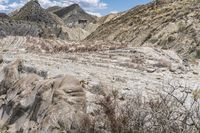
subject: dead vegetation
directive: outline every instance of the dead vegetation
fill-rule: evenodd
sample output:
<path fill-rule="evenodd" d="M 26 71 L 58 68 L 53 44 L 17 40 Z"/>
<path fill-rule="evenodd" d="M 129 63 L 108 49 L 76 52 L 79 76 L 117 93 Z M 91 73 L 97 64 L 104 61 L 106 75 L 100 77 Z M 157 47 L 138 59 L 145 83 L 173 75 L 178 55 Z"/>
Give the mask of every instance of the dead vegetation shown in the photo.
<path fill-rule="evenodd" d="M 30 37 L 27 40 L 27 46 L 26 46 L 28 51 L 42 52 L 49 53 L 56 53 L 63 52 L 67 53 L 76 52 L 91 52 L 109 50 L 113 50 L 125 48 L 127 47 L 127 44 L 114 42 L 103 42 L 99 41 L 91 42 L 84 42 L 80 43 L 70 42 L 61 41 L 59 42 L 55 40 L 47 40 L 38 38 L 34 38 Z"/>
<path fill-rule="evenodd" d="M 153 65 L 156 67 L 160 68 L 164 67 L 169 68 L 171 67 L 171 63 L 168 61 L 164 59 L 158 59 L 157 63 Z"/>
<path fill-rule="evenodd" d="M 154 133 L 162 132 L 164 133 L 168 132 L 173 133 L 177 133 L 200 132 L 200 115 L 199 117 L 200 109 L 200 97 L 199 90 L 191 90 L 186 87 L 182 88 L 179 86 L 174 86 L 169 84 L 170 87 L 162 90 L 163 91 L 156 92 L 155 96 L 149 96 L 148 98 L 144 98 L 141 94 L 136 94 L 132 97 L 124 101 L 120 101 L 119 96 L 117 91 L 114 91 L 110 94 L 105 94 L 100 99 L 98 103 L 102 110 L 101 114 L 95 115 L 96 121 L 93 121 L 93 125 L 99 123 L 103 123 L 100 129 L 95 126 L 95 130 L 102 132 L 107 131 L 114 133 L 147 133 L 145 132 Z"/>

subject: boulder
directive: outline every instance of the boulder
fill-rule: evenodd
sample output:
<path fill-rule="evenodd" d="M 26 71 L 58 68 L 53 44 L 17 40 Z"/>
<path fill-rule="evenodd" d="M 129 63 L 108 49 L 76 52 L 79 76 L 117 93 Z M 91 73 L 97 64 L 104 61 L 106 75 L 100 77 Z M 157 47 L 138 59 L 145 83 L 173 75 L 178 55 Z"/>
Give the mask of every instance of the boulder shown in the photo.
<path fill-rule="evenodd" d="M 87 118 L 85 106 L 86 102 L 85 93 L 81 85 L 80 81 L 69 75 L 46 79 L 34 73 L 27 73 L 23 70 L 24 66 L 21 60 L 16 61 L 11 63 L 6 66 L 3 71 L 4 75 L 4 79 L 0 82 L 0 116 L 1 114 L 0 123 L 0 129 L 5 132 L 10 132 L 12 133 L 19 132 L 71 132 L 86 131 L 86 126 L 83 126 L 84 122 Z"/>

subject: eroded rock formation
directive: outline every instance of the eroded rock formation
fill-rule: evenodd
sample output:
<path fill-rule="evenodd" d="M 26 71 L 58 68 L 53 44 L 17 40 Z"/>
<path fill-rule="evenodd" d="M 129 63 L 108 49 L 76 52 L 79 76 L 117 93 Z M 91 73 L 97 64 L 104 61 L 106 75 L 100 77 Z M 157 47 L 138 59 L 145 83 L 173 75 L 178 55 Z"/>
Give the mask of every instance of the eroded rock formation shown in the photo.
<path fill-rule="evenodd" d="M 0 126 L 1 132 L 9 132 L 14 133 L 19 132 L 28 132 L 32 133 L 43 132 L 53 132 L 66 131 L 71 132 L 80 130 L 81 131 L 86 131 L 82 125 L 86 118 L 85 109 L 85 93 L 81 84 L 78 80 L 71 76 L 60 76 L 53 78 L 46 79 L 34 73 L 27 73 L 23 68 L 23 64 L 21 60 L 18 60 L 9 64 L 4 68 L 2 73 L 3 79 L 1 82 L 0 87 Z"/>

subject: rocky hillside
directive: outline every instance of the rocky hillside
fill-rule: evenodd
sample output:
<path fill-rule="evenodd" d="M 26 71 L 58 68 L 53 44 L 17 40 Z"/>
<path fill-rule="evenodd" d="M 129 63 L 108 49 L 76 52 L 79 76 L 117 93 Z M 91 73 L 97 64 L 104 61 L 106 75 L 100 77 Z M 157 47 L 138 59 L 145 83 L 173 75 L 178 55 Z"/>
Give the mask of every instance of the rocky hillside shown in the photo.
<path fill-rule="evenodd" d="M 0 21 L 0 37 L 5 37 L 10 35 L 27 36 L 32 36 L 34 37 L 39 36 L 37 37 L 42 36 L 42 29 L 37 25 L 32 24 L 24 21 L 20 21 L 16 22 L 16 21 L 9 20 L 3 19 L 5 20 Z"/>
<path fill-rule="evenodd" d="M 67 7 L 65 7 L 55 12 L 54 13 L 58 16 L 63 19 L 64 23 L 69 26 L 73 26 L 74 25 L 79 24 L 79 20 L 85 20 L 88 22 L 86 23 L 95 22 L 95 17 L 91 15 L 90 15 L 83 10 L 78 4 L 74 4 L 72 5 L 71 5 Z"/>
<path fill-rule="evenodd" d="M 200 27 L 199 25 L 200 21 L 199 16 L 200 2 L 193 0 L 172 0 L 174 1 L 169 1 L 154 3 L 153 2 L 145 5 L 138 6 L 130 10 L 119 18 L 110 21 L 102 25 L 94 32 L 90 36 L 85 39 L 88 40 L 105 40 L 105 41 L 109 40 L 114 41 L 125 42 L 132 46 L 156 46 L 160 47 L 164 49 L 175 49 L 179 53 L 183 55 L 190 54 L 196 56 L 200 48 L 199 45 L 200 39 L 199 41 L 200 36 L 199 31 L 200 33 Z"/>
<path fill-rule="evenodd" d="M 46 11 L 51 12 L 55 12 L 63 8 L 58 6 L 52 6 L 54 7 L 50 7 L 46 9 Z"/>
<path fill-rule="evenodd" d="M 42 24 L 33 22 L 17 20 L 2 19 L 0 22 L 0 37 L 11 36 L 28 36 L 39 37 L 51 39 L 53 38 L 57 38 L 67 40 L 69 40 L 69 37 L 67 32 L 65 31 L 64 30 L 62 26 L 50 25 Z"/>
<path fill-rule="evenodd" d="M 11 12 L 8 17 L 6 14 L 0 14 L 0 18 L 2 18 L 1 25 L 0 34 L 1 38 L 9 35 L 18 36 L 28 36 L 48 38 L 52 39 L 53 38 L 57 38 L 72 41 L 79 41 L 84 39 L 94 31 L 99 25 L 100 24 L 94 24 L 89 22 L 94 22 L 95 19 L 96 18 L 88 14 L 76 4 L 63 8 L 56 6 L 45 9 L 42 8 L 37 0 L 32 0 L 25 4 L 20 10 L 16 10 L 12 12 Z M 84 24 L 78 24 L 79 20 L 85 21 L 84 22 Z M 59 17 L 55 14 L 58 13 Z M 85 22 L 86 19 L 86 24 Z"/>
<path fill-rule="evenodd" d="M 96 132 L 103 133 L 110 133 L 112 128 L 112 133 L 126 133 L 128 128 L 130 133 L 138 131 L 134 123 L 145 122 L 139 130 L 142 132 L 157 133 L 164 130 L 162 126 L 157 126 L 163 124 L 163 121 L 167 121 L 164 125 L 173 132 L 182 133 L 183 128 L 186 133 L 190 131 L 195 133 L 196 129 L 194 124 L 189 125 L 192 116 L 195 120 L 197 115 L 193 115 L 199 107 L 199 98 L 197 104 L 192 102 L 183 104 L 182 101 L 186 98 L 190 100 L 199 96 L 196 91 L 199 91 L 200 82 L 199 73 L 200 69 L 199 60 L 194 64 L 189 64 L 182 59 L 176 52 L 169 50 L 163 50 L 158 48 L 142 47 L 127 47 L 126 45 L 119 47 L 121 45 L 116 43 L 94 42 L 90 44 L 86 43 L 68 43 L 63 40 L 53 40 L 31 37 L 24 37 L 10 36 L 0 40 L 0 49 L 4 59 L 0 58 L 0 123 L 0 133 L 14 133 L 18 132 L 27 133 L 57 133 L 61 132 L 78 133 L 82 132 L 87 133 L 92 133 Z M 188 111 L 186 107 L 188 104 L 191 113 L 187 119 Z M 175 97 L 181 102 L 181 104 L 176 102 Z M 189 123 L 184 124 L 183 118 Z M 161 101 L 164 98 L 170 98 L 162 102 Z M 117 124 L 112 126 L 111 122 Z M 174 92 L 172 96 L 170 92 Z M 169 92 L 169 95 L 164 95 Z M 146 100 L 146 103 L 141 102 Z"/>
<path fill-rule="evenodd" d="M 42 22 L 48 24 L 63 24 L 59 17 L 48 12 L 44 9 L 41 6 L 37 0 L 32 0 L 30 1 L 26 4 L 16 13 L 11 17 L 15 20 L 22 20 L 34 22 L 40 22 L 38 23 Z"/>
<path fill-rule="evenodd" d="M 51 12 L 38 7 L 39 3 L 35 0 L 31 0 L 25 7 L 31 2 L 37 19 L 33 19 L 30 11 L 28 14 L 21 12 L 29 9 L 23 7 L 17 14 L 24 14 L 32 19 L 13 20 L 12 18 L 0 13 L 0 37 L 0 60 L 0 133 L 161 133 L 196 133 L 200 131 L 200 59 L 190 58 L 185 58 L 178 53 L 200 57 L 200 24 L 200 4 L 190 0 L 156 0 L 156 3 L 150 3 L 146 5 L 139 6 L 121 14 L 109 15 L 98 19 L 99 22 L 93 24 L 85 25 L 83 29 L 77 26 L 71 28 L 68 26 L 56 24 L 53 17 L 48 17 L 40 18 L 41 12 L 49 16 Z M 97 25 L 101 26 L 83 41 L 75 42 L 70 42 L 69 39 L 80 40 L 90 33 L 85 31 L 94 30 Z M 76 18 L 75 21 L 80 20 L 84 22 L 83 18 Z M 34 9 L 41 9 L 39 13 Z M 69 15 L 67 18 L 71 19 Z"/>
<path fill-rule="evenodd" d="M 9 19 L 10 18 L 7 14 L 3 13 L 0 13 L 0 19 Z"/>
<path fill-rule="evenodd" d="M 97 22 L 96 23 L 100 25 L 104 24 L 112 20 L 116 19 L 124 14 L 124 12 L 122 13 L 112 13 L 105 16 L 104 16 L 97 18 Z"/>
<path fill-rule="evenodd" d="M 1 21 L 0 22 L 0 35 L 1 37 L 10 36 L 27 36 L 40 37 L 52 39 L 53 38 L 58 38 L 62 39 L 69 40 L 68 32 L 64 32 L 63 28 L 64 24 L 63 20 L 59 18 L 59 17 L 52 13 L 47 12 L 46 10 L 41 7 L 37 0 L 31 0 L 20 9 L 19 11 L 17 10 L 10 14 L 10 18 L 8 15 L 4 14 L 0 14 Z"/>

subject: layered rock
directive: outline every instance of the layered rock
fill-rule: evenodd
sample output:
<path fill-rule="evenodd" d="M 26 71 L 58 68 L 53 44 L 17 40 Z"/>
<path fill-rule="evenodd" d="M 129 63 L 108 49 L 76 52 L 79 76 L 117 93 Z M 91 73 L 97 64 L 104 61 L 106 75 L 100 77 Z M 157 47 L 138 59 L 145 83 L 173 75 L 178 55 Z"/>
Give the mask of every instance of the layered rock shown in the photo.
<path fill-rule="evenodd" d="M 153 2 L 145 5 L 138 6 L 130 10 L 123 15 L 102 25 L 97 28 L 98 29 L 86 38 L 87 41 L 96 40 L 114 41 L 125 42 L 133 46 L 155 46 L 160 47 L 164 49 L 175 49 L 179 54 L 186 55 L 191 54 L 195 56 L 196 53 L 199 48 L 199 28 L 200 30 L 199 23 L 199 11 L 200 5 L 198 1 L 192 0 L 174 0 L 172 1 L 171 0 L 164 2 L 162 1 L 157 3 Z"/>
<path fill-rule="evenodd" d="M 1 132 L 9 132 L 13 133 L 18 132 L 60 132 L 64 131 L 71 132 L 85 131 L 85 127 L 83 127 L 83 123 L 86 118 L 85 109 L 85 93 L 81 84 L 78 80 L 71 76 L 60 76 L 52 78 L 46 79 L 42 77 L 35 73 L 28 73 L 25 71 L 23 63 L 19 60 L 11 63 L 4 68 L 2 77 L 0 93 L 0 126 Z"/>
<path fill-rule="evenodd" d="M 32 37 L 40 36 L 41 32 L 42 34 L 42 29 L 37 25 L 32 24 L 28 22 L 22 21 L 17 21 L 7 20 L 4 20 L 0 21 L 0 36 L 3 37 L 10 35 L 19 36 L 34 36 Z"/>
<path fill-rule="evenodd" d="M 49 26 L 45 24 L 39 24 L 34 22 L 22 21 L 17 20 L 19 21 L 4 19 L 0 21 L 0 37 L 13 36 L 28 36 L 39 37 L 51 39 L 54 38 L 58 38 L 66 40 L 70 39 L 68 37 L 68 33 L 64 32 L 62 26 L 55 25 L 51 26 Z"/>
<path fill-rule="evenodd" d="M 69 40 L 68 33 L 64 32 L 63 31 L 64 22 L 56 15 L 47 11 L 41 7 L 38 1 L 32 0 L 31 0 L 20 9 L 19 11 L 17 10 L 12 13 L 11 14 L 11 19 L 9 20 L 3 20 L 0 22 L 1 24 L 1 32 L 0 36 L 2 37 L 10 35 L 17 36 L 32 36 L 37 37 L 50 38 L 50 39 L 54 38 L 58 38 L 66 40 Z"/>

